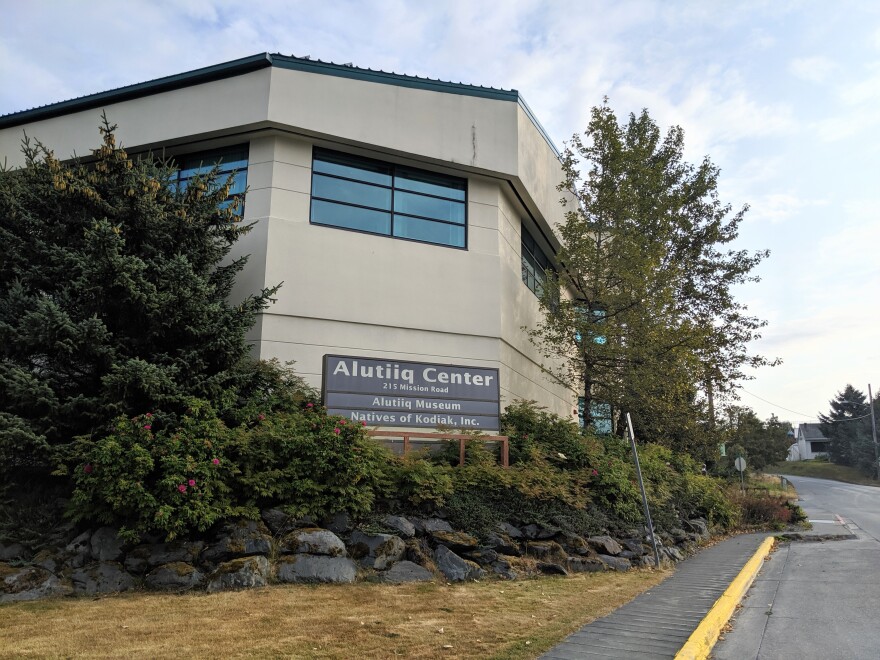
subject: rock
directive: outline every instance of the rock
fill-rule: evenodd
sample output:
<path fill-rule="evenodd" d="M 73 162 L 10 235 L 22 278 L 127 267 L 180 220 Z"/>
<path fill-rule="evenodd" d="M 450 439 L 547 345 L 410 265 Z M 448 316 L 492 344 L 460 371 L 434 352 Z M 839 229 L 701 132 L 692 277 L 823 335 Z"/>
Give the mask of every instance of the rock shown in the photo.
<path fill-rule="evenodd" d="M 155 568 L 146 576 L 144 581 L 146 586 L 152 589 L 163 589 L 183 590 L 196 588 L 201 586 L 205 580 L 204 574 L 192 565 L 184 562 L 174 562 L 164 564 Z"/>
<path fill-rule="evenodd" d="M 276 535 L 282 535 L 296 529 L 296 519 L 292 516 L 277 508 L 264 509 L 260 512 L 261 518 L 271 532 Z"/>
<path fill-rule="evenodd" d="M 661 548 L 661 553 L 664 554 L 671 559 L 675 561 L 681 561 L 685 559 L 686 555 L 678 548 L 674 546 L 670 546 Z"/>
<path fill-rule="evenodd" d="M 282 538 L 279 544 L 279 552 L 284 553 L 304 553 L 318 555 L 324 555 L 333 557 L 346 556 L 347 552 L 344 544 L 332 531 L 318 528 L 306 528 L 293 531 Z"/>
<path fill-rule="evenodd" d="M 463 557 L 473 561 L 482 566 L 487 566 L 499 561 L 499 556 L 498 552 L 490 548 L 483 547 L 464 552 L 462 553 Z"/>
<path fill-rule="evenodd" d="M 522 532 L 525 538 L 530 539 L 537 539 L 541 540 L 545 539 L 549 539 L 553 537 L 557 534 L 557 530 L 553 530 L 539 526 L 535 524 L 530 524 L 523 527 Z"/>
<path fill-rule="evenodd" d="M 519 539 L 523 538 L 523 532 L 516 527 L 506 522 L 502 522 L 498 524 L 498 528 L 501 533 L 507 536 L 512 539 Z"/>
<path fill-rule="evenodd" d="M 560 536 L 559 543 L 569 554 L 582 555 L 588 555 L 594 553 L 584 538 L 576 534 L 568 532 L 563 532 Z"/>
<path fill-rule="evenodd" d="M 354 528 L 349 514 L 345 512 L 338 512 L 330 518 L 324 521 L 322 526 L 327 529 L 336 534 L 347 534 Z"/>
<path fill-rule="evenodd" d="M 706 520 L 702 518 L 694 518 L 696 519 L 687 520 L 685 524 L 704 540 L 709 538 L 710 534 Z"/>
<path fill-rule="evenodd" d="M 244 520 L 234 521 L 223 526 L 217 542 L 206 548 L 202 555 L 202 560 L 209 562 L 220 561 L 230 557 L 238 557 L 252 555 L 268 555 L 271 551 L 271 537 L 268 529 L 262 521 Z"/>
<path fill-rule="evenodd" d="M 656 562 L 654 556 L 645 555 L 640 557 L 635 561 L 633 563 L 635 566 L 645 568 L 652 568 L 656 566 Z"/>
<path fill-rule="evenodd" d="M 66 545 L 64 550 L 65 556 L 65 565 L 74 568 L 79 568 L 88 563 L 91 554 L 90 543 L 91 531 L 84 531 L 73 539 Z"/>
<path fill-rule="evenodd" d="M 409 561 L 400 561 L 381 574 L 380 580 L 387 583 L 396 584 L 411 582 L 424 582 L 434 580 L 434 575 L 427 569 L 419 565 Z"/>
<path fill-rule="evenodd" d="M 98 562 L 75 569 L 70 576 L 75 593 L 88 595 L 126 591 L 134 587 L 136 582 L 134 577 L 124 571 L 123 566 L 117 562 Z"/>
<path fill-rule="evenodd" d="M 568 558 L 566 564 L 570 572 L 578 573 L 593 572 L 601 572 L 607 570 L 607 565 L 597 558 L 590 558 L 579 556 L 573 556 Z"/>
<path fill-rule="evenodd" d="M 438 569 L 450 582 L 458 582 L 473 579 L 478 579 L 484 576 L 485 572 L 475 563 L 464 559 L 442 545 L 436 548 L 435 553 L 435 561 Z"/>
<path fill-rule="evenodd" d="M 61 565 L 59 555 L 61 551 L 57 549 L 43 549 L 36 554 L 33 558 L 32 561 L 34 565 L 42 568 L 52 573 L 56 573 L 59 569 Z"/>
<path fill-rule="evenodd" d="M 383 524 L 390 529 L 395 530 L 402 537 L 406 539 L 414 537 L 416 533 L 416 527 L 407 518 L 400 516 L 387 515 L 383 520 Z"/>
<path fill-rule="evenodd" d="M 426 539 L 411 538 L 405 541 L 405 548 L 404 559 L 427 568 L 433 567 L 432 551 Z"/>
<path fill-rule="evenodd" d="M 640 556 L 648 554 L 649 550 L 639 539 L 635 538 L 621 540 L 622 545 L 635 556 Z"/>
<path fill-rule="evenodd" d="M 558 564 L 547 562 L 538 562 L 536 567 L 540 573 L 547 575 L 561 575 L 565 576 L 569 575 L 568 571 L 562 566 Z"/>
<path fill-rule="evenodd" d="M 277 572 L 277 579 L 282 582 L 303 583 L 350 583 L 354 581 L 356 576 L 356 566 L 352 560 L 342 557 L 337 557 L 299 554 L 282 556 L 279 560 Z"/>
<path fill-rule="evenodd" d="M 36 566 L 14 567 L 4 563 L 0 563 L 0 603 L 36 600 L 49 597 L 67 595 L 72 591 L 70 584 L 64 582 L 47 570 Z"/>
<path fill-rule="evenodd" d="M 439 544 L 444 545 L 456 551 L 475 549 L 479 544 L 478 538 L 462 532 L 455 532 L 435 531 L 430 534 L 433 539 Z"/>
<path fill-rule="evenodd" d="M 406 548 L 404 543 L 399 537 L 388 534 L 381 534 L 369 535 L 355 529 L 351 536 L 352 556 L 360 559 L 363 566 L 380 570 L 384 570 L 402 558 Z"/>
<path fill-rule="evenodd" d="M 92 534 L 90 541 L 90 547 L 91 557 L 98 561 L 118 561 L 122 556 L 124 542 L 118 536 L 116 529 L 109 527 L 101 527 Z"/>
<path fill-rule="evenodd" d="M 564 560 L 568 555 L 559 544 L 553 541 L 528 541 L 526 544 L 526 553 L 540 560 L 554 560 L 552 559 Z"/>
<path fill-rule="evenodd" d="M 265 556 L 258 555 L 233 559 L 219 565 L 209 578 L 206 590 L 211 593 L 223 590 L 234 589 L 260 587 L 267 585 L 269 570 L 269 562 Z"/>
<path fill-rule="evenodd" d="M 616 571 L 627 571 L 631 569 L 632 565 L 630 561 L 619 557 L 599 554 L 598 559 L 608 567 Z"/>
<path fill-rule="evenodd" d="M 490 534 L 487 539 L 487 546 L 501 554 L 511 556 L 521 556 L 522 552 L 517 543 L 509 537 L 496 534 Z"/>
<path fill-rule="evenodd" d="M 674 540 L 675 544 L 680 544 L 688 541 L 689 539 L 688 533 L 684 530 L 680 528 L 673 528 L 669 530 Z"/>
<path fill-rule="evenodd" d="M 518 574 L 511 568 L 511 564 L 504 560 L 500 560 L 493 563 L 491 567 L 492 572 L 503 579 L 510 580 L 514 580 L 518 579 Z"/>
<path fill-rule="evenodd" d="M 31 555 L 30 551 L 23 545 L 19 543 L 9 543 L 11 544 L 0 543 L 0 561 L 4 562 L 17 559 L 24 560 L 30 559 Z"/>
<path fill-rule="evenodd" d="M 427 534 L 437 531 L 441 531 L 452 532 L 453 530 L 449 523 L 439 518 L 427 518 L 429 519 L 414 518 L 412 522 L 417 532 Z"/>
<path fill-rule="evenodd" d="M 144 573 L 155 567 L 178 562 L 191 563 L 196 562 L 204 546 L 203 541 L 190 541 L 186 542 L 175 542 L 155 544 L 145 544 L 137 546 L 128 552 L 124 563 L 126 570 L 136 574 Z"/>
<path fill-rule="evenodd" d="M 623 550 L 619 543 L 609 536 L 604 535 L 600 536 L 590 537 L 586 539 L 588 544 L 596 550 L 599 554 L 610 555 L 617 555 Z"/>

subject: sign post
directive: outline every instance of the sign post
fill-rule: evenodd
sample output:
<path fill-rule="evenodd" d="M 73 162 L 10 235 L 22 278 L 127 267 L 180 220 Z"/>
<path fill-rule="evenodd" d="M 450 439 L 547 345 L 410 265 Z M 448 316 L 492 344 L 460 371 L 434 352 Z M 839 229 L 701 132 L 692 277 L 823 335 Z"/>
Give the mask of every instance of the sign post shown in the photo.
<path fill-rule="evenodd" d="M 656 536 L 651 517 L 646 492 L 644 486 L 633 428 L 630 415 L 627 411 L 626 416 L 629 436 L 635 464 L 636 472 L 641 493 L 646 521 L 654 552 L 656 567 L 660 569 L 660 559 Z"/>
<path fill-rule="evenodd" d="M 744 472 L 746 468 L 746 460 L 742 456 L 738 456 L 735 460 L 734 464 L 736 469 L 740 472 L 741 478 L 741 492 L 745 493 L 744 492 Z"/>

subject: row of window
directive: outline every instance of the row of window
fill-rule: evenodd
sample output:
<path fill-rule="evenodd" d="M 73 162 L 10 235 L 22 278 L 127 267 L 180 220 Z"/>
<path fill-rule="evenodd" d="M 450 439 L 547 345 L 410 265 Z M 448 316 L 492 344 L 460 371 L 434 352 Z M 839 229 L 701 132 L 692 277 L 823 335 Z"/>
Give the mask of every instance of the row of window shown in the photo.
<path fill-rule="evenodd" d="M 464 249 L 467 244 L 467 183 L 464 179 L 319 148 L 315 148 L 313 158 L 310 221 L 315 224 Z M 193 177 L 207 173 L 215 165 L 219 167 L 221 182 L 230 173 L 235 172 L 228 203 L 244 194 L 247 181 L 248 145 L 238 146 L 186 155 L 176 158 L 179 167 L 176 185 L 183 190 Z M 522 281 L 538 296 L 542 295 L 546 278 L 545 271 L 554 267 L 552 263 L 529 233 L 523 227 L 521 245 Z"/>

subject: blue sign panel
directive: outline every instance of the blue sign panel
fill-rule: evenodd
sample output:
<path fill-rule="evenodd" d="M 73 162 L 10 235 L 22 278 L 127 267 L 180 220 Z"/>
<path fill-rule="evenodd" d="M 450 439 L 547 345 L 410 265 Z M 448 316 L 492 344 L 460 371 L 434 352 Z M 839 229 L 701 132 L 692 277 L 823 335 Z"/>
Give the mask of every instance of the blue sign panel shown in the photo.
<path fill-rule="evenodd" d="M 433 428 L 441 425 L 460 429 L 499 430 L 500 394 L 498 369 L 332 355 L 325 355 L 323 371 L 323 399 L 328 412 L 371 425 Z"/>

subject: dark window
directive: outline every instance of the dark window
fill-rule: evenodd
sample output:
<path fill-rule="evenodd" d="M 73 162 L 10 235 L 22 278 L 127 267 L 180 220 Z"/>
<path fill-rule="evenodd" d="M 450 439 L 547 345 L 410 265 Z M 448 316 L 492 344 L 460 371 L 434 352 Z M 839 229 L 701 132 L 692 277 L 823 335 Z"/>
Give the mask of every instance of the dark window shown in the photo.
<path fill-rule="evenodd" d="M 810 443 L 811 447 L 811 451 L 814 453 L 829 452 L 829 442 L 821 441 L 813 441 Z"/>
<path fill-rule="evenodd" d="M 422 242 L 462 248 L 466 247 L 466 180 L 327 150 L 315 148 L 313 159 L 311 220 L 313 224 L 330 226 Z"/>
<path fill-rule="evenodd" d="M 526 286 L 539 297 L 543 294 L 544 285 L 546 281 L 546 270 L 553 269 L 552 263 L 523 226 L 521 234 L 521 251 L 522 279 Z"/>
<path fill-rule="evenodd" d="M 234 200 L 243 196 L 247 187 L 248 144 L 231 147 L 177 156 L 175 160 L 179 167 L 175 187 L 185 190 L 190 180 L 198 175 L 205 175 L 217 165 L 219 172 L 215 185 L 223 186 L 230 174 L 235 173 L 225 206 L 231 205 Z M 236 214 L 243 215 L 243 203 L 238 206 Z"/>

